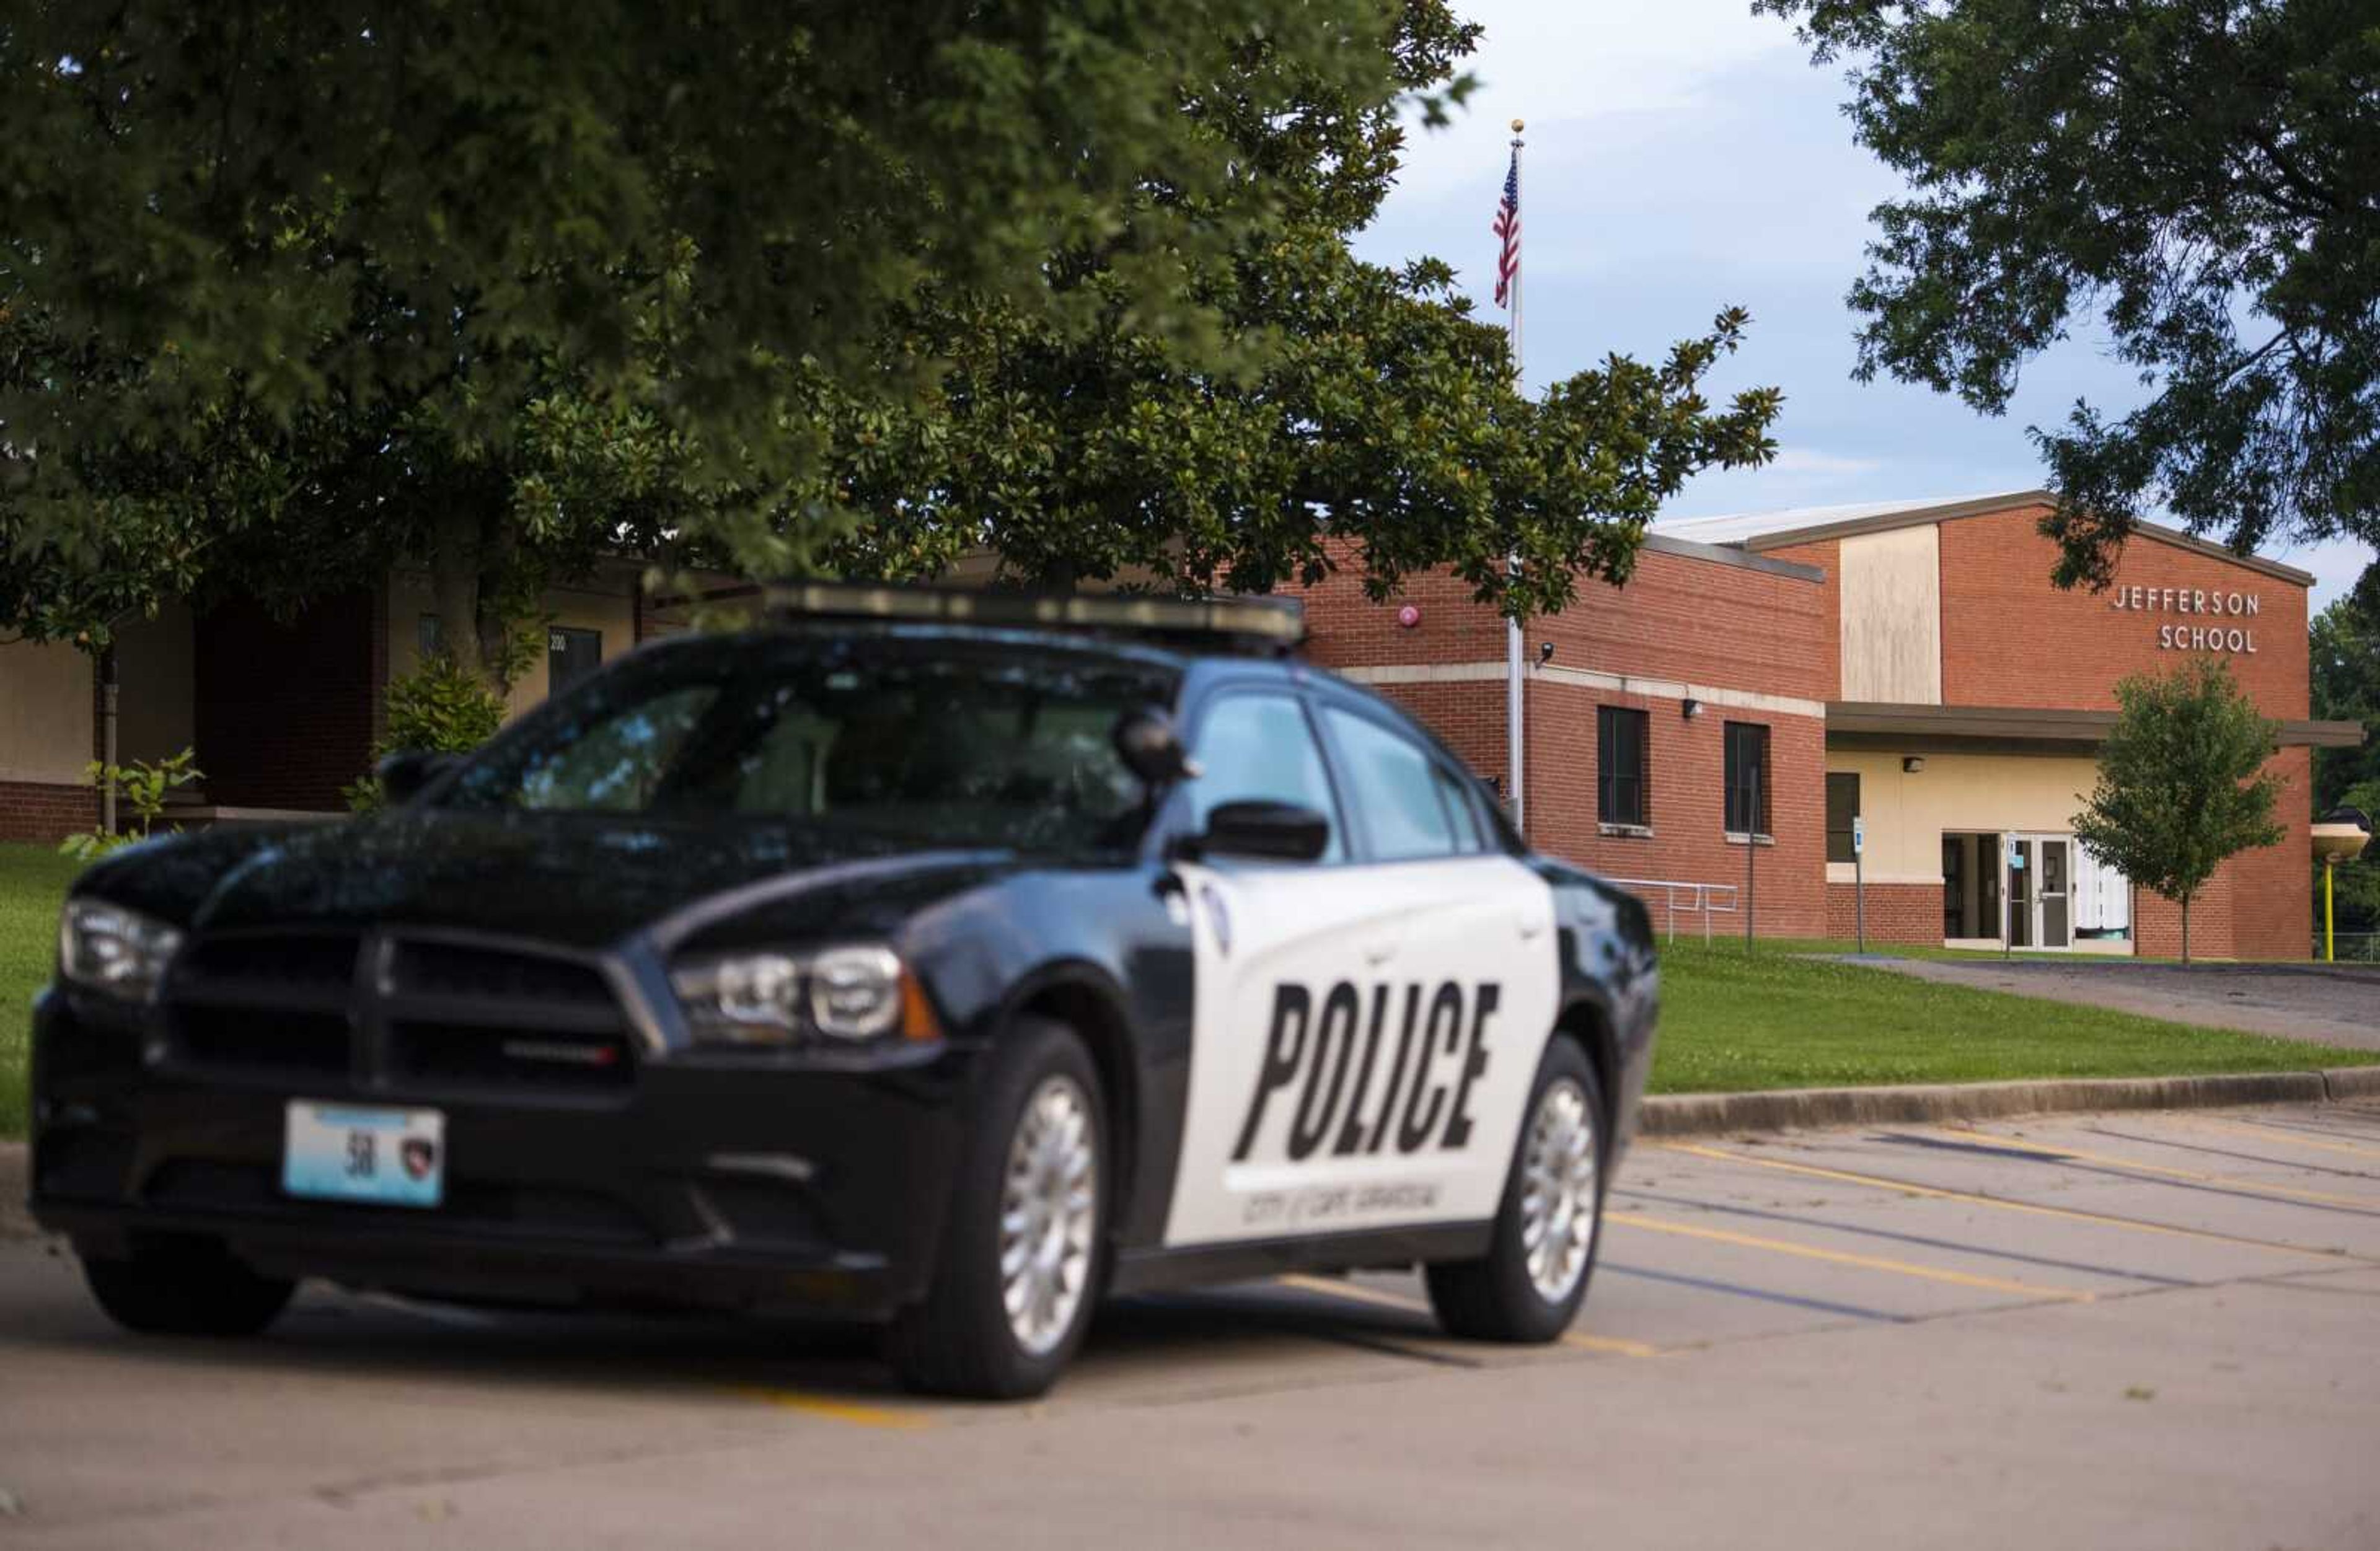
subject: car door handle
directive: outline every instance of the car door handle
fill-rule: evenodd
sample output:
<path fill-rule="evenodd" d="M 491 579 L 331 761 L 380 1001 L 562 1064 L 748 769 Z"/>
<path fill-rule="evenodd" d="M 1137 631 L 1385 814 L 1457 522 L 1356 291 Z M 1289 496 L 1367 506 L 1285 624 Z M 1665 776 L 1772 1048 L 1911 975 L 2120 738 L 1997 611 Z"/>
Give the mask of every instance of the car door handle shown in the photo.
<path fill-rule="evenodd" d="M 1398 950 L 1395 942 L 1390 941 L 1367 945 L 1364 951 L 1365 957 L 1368 964 L 1377 966 L 1394 957 Z"/>
<path fill-rule="evenodd" d="M 1543 934 L 1548 924 L 1544 917 L 1534 915 L 1523 915 L 1516 924 L 1520 937 L 1524 940 L 1532 940 Z"/>

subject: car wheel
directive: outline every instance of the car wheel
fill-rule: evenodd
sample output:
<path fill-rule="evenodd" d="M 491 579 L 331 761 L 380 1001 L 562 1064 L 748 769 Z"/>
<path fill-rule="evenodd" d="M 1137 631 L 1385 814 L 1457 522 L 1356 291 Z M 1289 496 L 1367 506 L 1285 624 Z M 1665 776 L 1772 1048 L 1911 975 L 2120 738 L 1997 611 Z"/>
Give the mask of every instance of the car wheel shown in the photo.
<path fill-rule="evenodd" d="M 1559 1036 L 1549 1041 L 1536 1076 L 1488 1254 L 1479 1259 L 1427 1266 L 1428 1295 L 1440 1323 L 1449 1333 L 1472 1339 L 1519 1343 L 1551 1342 L 1570 1326 L 1585 1298 L 1598 1242 L 1603 1197 L 1606 1111 L 1596 1073 L 1577 1042 Z"/>
<path fill-rule="evenodd" d="M 1021 1020 L 995 1051 L 978 1119 L 963 1148 L 937 1268 L 924 1302 L 896 1316 L 890 1334 L 889 1355 L 905 1386 L 924 1392 L 978 1399 L 1017 1399 L 1048 1390 L 1082 1341 L 1101 1281 L 1109 1139 L 1096 1070 L 1081 1041 L 1069 1028 L 1050 1020 Z"/>
<path fill-rule="evenodd" d="M 101 1307 L 120 1326 L 139 1333 L 231 1338 L 257 1335 L 275 1321 L 294 1295 L 295 1281 L 261 1277 L 222 1253 L 189 1252 L 138 1254 L 128 1258 L 86 1258 L 81 1262 L 86 1282 Z"/>

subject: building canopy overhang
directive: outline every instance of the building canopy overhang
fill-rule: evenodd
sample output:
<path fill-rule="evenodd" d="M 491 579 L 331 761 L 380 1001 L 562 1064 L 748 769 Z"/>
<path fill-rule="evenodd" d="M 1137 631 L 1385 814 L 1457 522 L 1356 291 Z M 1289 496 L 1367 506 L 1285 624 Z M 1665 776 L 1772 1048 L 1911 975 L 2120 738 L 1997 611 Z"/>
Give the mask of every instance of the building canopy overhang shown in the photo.
<path fill-rule="evenodd" d="M 2116 721 L 2115 711 L 1835 701 L 1827 706 L 1826 740 L 1829 748 L 1895 750 L 1904 752 L 2024 753 L 2045 755 L 2094 754 Z M 2289 720 L 2277 722 L 2275 734 L 2280 746 L 2358 746 L 2365 738 L 2362 724 L 2350 721 Z"/>

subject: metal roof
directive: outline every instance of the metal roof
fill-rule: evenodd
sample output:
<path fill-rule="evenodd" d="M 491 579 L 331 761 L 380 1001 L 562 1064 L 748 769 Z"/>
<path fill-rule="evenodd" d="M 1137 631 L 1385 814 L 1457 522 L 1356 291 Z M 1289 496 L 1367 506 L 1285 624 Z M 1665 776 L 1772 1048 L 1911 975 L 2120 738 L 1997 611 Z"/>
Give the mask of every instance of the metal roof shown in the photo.
<path fill-rule="evenodd" d="M 2056 504 L 2056 493 L 2039 489 L 1957 498 L 1893 501 L 1659 521 L 1653 530 L 1678 539 L 1711 544 L 1733 545 L 1756 552 L 1798 544 L 1995 514 L 2023 506 Z M 2216 559 L 2301 586 L 2311 587 L 2314 579 L 2310 572 L 2255 555 L 2240 555 L 2227 547 L 2157 523 L 2139 520 L 2132 530 L 2137 537 Z"/>
<path fill-rule="evenodd" d="M 1657 520 L 1652 531 L 1684 539 L 1712 544 L 1745 544 L 1754 539 L 1767 539 L 1881 518 L 1906 517 L 1916 521 L 1918 515 L 1946 508 L 1998 510 L 2050 498 L 2046 492 L 2038 491 L 1971 496 L 1898 500 Z"/>

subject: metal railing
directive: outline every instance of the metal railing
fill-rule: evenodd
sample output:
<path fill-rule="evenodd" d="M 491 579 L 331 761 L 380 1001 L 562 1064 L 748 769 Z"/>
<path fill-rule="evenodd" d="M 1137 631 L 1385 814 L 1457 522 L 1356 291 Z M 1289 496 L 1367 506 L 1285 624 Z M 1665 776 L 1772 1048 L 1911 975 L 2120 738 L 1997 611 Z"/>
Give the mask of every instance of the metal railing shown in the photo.
<path fill-rule="evenodd" d="M 2336 934 L 2335 944 L 2336 960 L 2339 963 L 2380 963 L 2380 933 L 2357 933 L 2340 932 Z M 2318 931 L 2313 936 L 2312 957 L 2316 962 L 2323 961 L 2325 945 L 2323 935 Z"/>
<path fill-rule="evenodd" d="M 1698 882 L 1610 878 L 1604 880 L 1636 893 L 1651 907 L 1655 891 L 1660 894 L 1659 907 L 1665 911 L 1668 940 L 1674 942 L 1679 914 L 1701 915 L 1705 943 L 1711 942 L 1711 919 L 1714 915 L 1737 913 L 1740 908 L 1741 886 L 1733 884 L 1710 884 Z"/>

